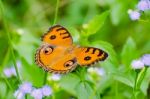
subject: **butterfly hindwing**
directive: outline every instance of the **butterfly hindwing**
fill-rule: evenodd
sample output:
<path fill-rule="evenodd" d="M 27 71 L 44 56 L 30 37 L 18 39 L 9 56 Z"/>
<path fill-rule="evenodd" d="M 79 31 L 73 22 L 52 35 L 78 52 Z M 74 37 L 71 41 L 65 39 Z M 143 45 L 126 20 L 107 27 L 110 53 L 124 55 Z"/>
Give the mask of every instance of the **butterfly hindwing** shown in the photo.
<path fill-rule="evenodd" d="M 46 33 L 42 36 L 42 40 L 45 44 L 46 43 L 53 45 L 64 46 L 69 46 L 73 43 L 72 38 L 68 30 L 62 26 L 58 25 L 57 25 L 50 27 L 47 33 Z"/>
<path fill-rule="evenodd" d="M 108 56 L 108 54 L 102 50 L 97 48 L 91 47 L 81 47 L 77 48 L 75 52 L 77 59 L 78 64 L 82 66 L 86 66 L 85 65 L 89 66 L 95 63 L 96 62 L 100 61 L 104 61 Z"/>
<path fill-rule="evenodd" d="M 43 45 L 38 49 L 36 53 L 35 60 L 36 64 L 43 68 L 44 70 L 55 73 L 67 73 L 75 69 L 77 65 L 77 60 L 74 55 L 75 54 L 67 53 L 66 52 L 66 48 L 65 48 L 61 46 L 53 46 L 49 44 L 45 44 Z"/>

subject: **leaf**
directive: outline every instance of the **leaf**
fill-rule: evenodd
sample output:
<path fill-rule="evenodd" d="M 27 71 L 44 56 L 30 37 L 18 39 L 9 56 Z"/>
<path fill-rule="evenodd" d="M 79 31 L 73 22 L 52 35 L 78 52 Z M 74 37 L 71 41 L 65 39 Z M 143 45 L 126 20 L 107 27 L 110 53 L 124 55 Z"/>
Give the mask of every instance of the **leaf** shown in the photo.
<path fill-rule="evenodd" d="M 134 41 L 131 37 L 129 37 L 126 42 L 124 46 L 123 47 L 121 55 L 122 62 L 125 66 L 129 67 L 131 63 L 132 60 L 136 58 L 137 54 L 136 56 L 137 52 L 136 54 L 136 45 Z"/>
<path fill-rule="evenodd" d="M 7 88 L 6 84 L 2 81 L 0 81 L 0 97 L 3 99 L 5 98 L 3 97 L 7 97 L 4 95 L 7 95 L 8 91 L 7 93 Z M 7 79 L 7 78 L 6 77 L 6 79 Z"/>
<path fill-rule="evenodd" d="M 92 87 L 86 82 L 81 82 L 77 85 L 76 90 L 76 91 L 78 95 L 78 97 L 77 95 L 78 99 L 100 99 L 100 97 L 96 94 L 96 90 L 95 92 Z"/>
<path fill-rule="evenodd" d="M 59 81 L 61 82 L 59 83 L 62 88 L 68 92 L 76 96 L 77 96 L 77 94 L 75 90 L 75 89 L 77 85 L 80 81 L 80 78 L 74 74 L 70 73 L 71 74 L 68 74 L 62 77 L 63 78 Z"/>
<path fill-rule="evenodd" d="M 101 14 L 96 16 L 92 19 L 92 21 L 91 19 L 87 25 L 86 32 L 88 36 L 96 33 L 103 25 L 109 13 L 109 11 L 106 11 Z"/>
<path fill-rule="evenodd" d="M 36 51 L 34 46 L 32 45 L 37 44 L 41 44 L 39 43 L 40 39 L 39 42 L 33 35 L 28 33 L 25 33 L 21 35 L 21 38 L 19 42 L 17 43 L 13 43 L 13 45 L 14 49 L 18 52 L 21 57 L 22 57 L 30 64 L 34 63 L 33 57 L 33 53 L 34 55 Z"/>
<path fill-rule="evenodd" d="M 22 59 L 22 66 L 20 68 L 22 69 L 19 70 L 19 74 L 20 74 L 22 79 L 24 80 L 22 81 L 27 81 L 32 82 L 33 85 L 37 87 L 41 87 L 43 85 L 44 77 L 44 72 L 46 71 L 44 71 L 40 68 L 34 64 L 31 65 L 27 63 L 27 62 L 23 57 Z"/>
<path fill-rule="evenodd" d="M 132 80 L 128 78 L 132 78 L 131 75 L 119 74 L 121 75 L 117 74 L 114 76 L 114 79 L 118 81 L 123 83 L 124 84 L 129 86 L 132 87 L 134 86 L 134 81 L 132 81 L 133 79 Z"/>

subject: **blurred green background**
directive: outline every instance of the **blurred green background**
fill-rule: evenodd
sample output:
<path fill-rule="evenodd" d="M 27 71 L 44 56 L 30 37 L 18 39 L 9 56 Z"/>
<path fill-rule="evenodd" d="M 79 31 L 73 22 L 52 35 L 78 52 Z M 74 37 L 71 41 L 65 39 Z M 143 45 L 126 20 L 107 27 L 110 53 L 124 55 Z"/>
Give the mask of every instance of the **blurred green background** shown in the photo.
<path fill-rule="evenodd" d="M 56 99 L 70 99 L 74 98 L 85 99 L 131 99 L 132 95 L 135 73 L 130 67 L 131 61 L 138 58 L 145 53 L 150 53 L 150 10 L 142 13 L 141 19 L 137 21 L 132 21 L 127 13 L 128 9 L 135 9 L 138 2 L 138 0 L 71 0 L 59 0 L 59 6 L 57 18 L 57 22 L 54 24 L 59 24 L 67 28 L 70 32 L 73 38 L 75 43 L 84 46 L 93 46 L 101 48 L 105 50 L 109 55 L 109 59 L 104 62 L 97 65 L 97 66 L 101 66 L 105 69 L 106 73 L 105 77 L 101 77 L 98 81 L 94 80 L 90 80 L 86 78 L 86 77 L 89 74 L 83 70 L 86 68 L 76 68 L 79 70 L 79 74 L 75 72 L 63 75 L 62 79 L 58 82 L 48 81 L 46 82 L 54 89 L 54 94 L 46 99 L 54 98 L 53 95 L 54 95 Z M 20 61 L 22 65 L 22 69 L 19 69 L 19 74 L 22 81 L 28 81 L 32 83 L 35 87 L 41 87 L 43 83 L 45 72 L 34 64 L 34 55 L 37 48 L 41 45 L 40 37 L 47 31 L 49 27 L 53 25 L 54 17 L 56 6 L 56 0 L 1 0 L 0 21 L 0 77 L 0 99 L 11 99 L 14 92 L 18 87 L 19 82 L 15 77 L 11 78 L 7 78 L 3 76 L 3 72 L 4 68 L 14 66 L 13 59 L 15 62 Z M 147 96 L 147 91 L 149 80 L 150 73 L 149 70 L 141 86 L 138 99 L 145 99 Z M 9 82 L 13 87 L 11 91 L 7 84 Z M 88 82 L 84 83 L 76 84 L 83 80 L 83 79 Z M 10 39 L 11 40 L 7 39 L 9 34 Z M 81 77 L 82 73 L 85 77 Z M 92 98 L 88 98 L 90 94 Z M 33 99 L 29 95 L 29 99 Z M 14 59 L 12 53 L 14 53 Z M 77 89 L 74 89 L 76 85 Z M 84 85 L 86 87 L 84 90 Z"/>

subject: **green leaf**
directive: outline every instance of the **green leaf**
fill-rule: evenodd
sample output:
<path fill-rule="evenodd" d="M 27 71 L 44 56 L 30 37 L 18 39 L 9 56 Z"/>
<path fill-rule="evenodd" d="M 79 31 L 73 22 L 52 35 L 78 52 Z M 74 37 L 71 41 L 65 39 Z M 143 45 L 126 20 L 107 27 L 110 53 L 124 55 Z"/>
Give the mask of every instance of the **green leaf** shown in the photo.
<path fill-rule="evenodd" d="M 0 83 L 0 97 L 3 99 L 5 98 L 3 97 L 7 97 L 4 95 L 7 95 L 7 88 L 6 84 L 2 81 Z M 7 78 L 6 77 L 6 79 L 7 79 Z"/>
<path fill-rule="evenodd" d="M 131 87 L 135 86 L 134 85 L 133 77 L 131 75 L 125 74 L 116 74 L 115 76 L 114 74 L 114 79 L 122 83 Z"/>
<path fill-rule="evenodd" d="M 105 12 L 99 15 L 97 15 L 91 20 L 90 21 L 87 25 L 85 32 L 86 32 L 88 36 L 96 33 L 103 25 L 109 13 L 109 11 L 105 11 Z"/>
<path fill-rule="evenodd" d="M 81 82 L 76 86 L 76 90 L 78 97 L 77 95 L 78 99 L 100 99 L 100 97 L 96 94 L 96 90 L 95 92 L 92 87 L 86 82 Z"/>
<path fill-rule="evenodd" d="M 43 85 L 44 73 L 46 71 L 44 71 L 36 65 L 35 64 L 29 65 L 31 64 L 28 64 L 26 60 L 22 58 L 22 66 L 20 67 L 21 69 L 20 68 L 19 72 L 23 81 L 27 81 L 31 82 L 34 86 L 39 87 L 41 87 Z"/>
<path fill-rule="evenodd" d="M 136 51 L 137 53 L 136 49 L 136 45 L 134 41 L 131 37 L 129 37 L 126 42 L 124 46 L 123 45 L 123 49 L 121 55 L 122 62 L 125 66 L 129 67 L 131 63 L 132 60 L 136 58 L 137 54 Z"/>
<path fill-rule="evenodd" d="M 60 81 L 60 85 L 63 89 L 72 94 L 75 96 L 77 96 L 77 94 L 75 90 L 75 89 L 77 85 L 80 81 L 80 78 L 74 74 L 73 73 L 69 73 L 71 74 L 68 74 L 62 77 L 62 79 Z"/>
<path fill-rule="evenodd" d="M 33 53 L 34 55 L 36 51 L 34 46 L 32 45 L 37 44 L 41 44 L 39 43 L 40 41 L 41 40 L 37 40 L 33 35 L 28 33 L 23 33 L 25 34 L 22 34 L 19 42 L 18 43 L 14 43 L 13 41 L 13 45 L 14 49 L 18 52 L 18 54 L 22 57 L 30 64 L 34 63 L 33 57 Z"/>

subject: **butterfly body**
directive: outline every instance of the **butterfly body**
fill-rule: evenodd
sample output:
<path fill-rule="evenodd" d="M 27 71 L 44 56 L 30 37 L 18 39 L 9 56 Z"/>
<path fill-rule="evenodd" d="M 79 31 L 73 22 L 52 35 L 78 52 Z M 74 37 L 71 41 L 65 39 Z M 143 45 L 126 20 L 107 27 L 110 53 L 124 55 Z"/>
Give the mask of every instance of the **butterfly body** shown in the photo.
<path fill-rule="evenodd" d="M 75 69 L 77 65 L 78 64 L 82 66 L 88 66 L 95 63 L 96 62 L 105 60 L 107 58 L 108 54 L 102 50 L 97 48 L 91 47 L 81 47 L 73 44 L 73 41 L 71 36 L 67 29 L 59 25 L 54 25 L 56 26 L 51 27 L 47 33 L 42 37 L 43 44 L 41 46 L 37 51 L 35 57 L 35 62 L 41 67 L 45 70 L 50 72 L 57 73 L 67 73 Z"/>

